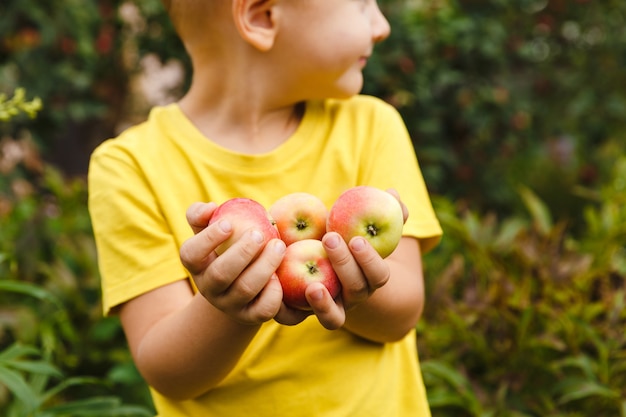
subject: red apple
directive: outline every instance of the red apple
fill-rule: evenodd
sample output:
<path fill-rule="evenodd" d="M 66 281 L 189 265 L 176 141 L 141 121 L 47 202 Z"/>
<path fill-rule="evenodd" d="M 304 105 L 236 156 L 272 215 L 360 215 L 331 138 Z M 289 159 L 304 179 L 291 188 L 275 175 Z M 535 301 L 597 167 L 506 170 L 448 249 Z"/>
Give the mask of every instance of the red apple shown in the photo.
<path fill-rule="evenodd" d="M 265 243 L 274 238 L 280 238 L 279 233 L 266 209 L 262 205 L 256 201 L 248 198 L 238 198 L 230 199 L 221 204 L 214 212 L 209 222 L 211 224 L 223 219 L 227 219 L 231 224 L 233 228 L 233 232 L 230 237 L 216 248 L 215 252 L 220 255 L 240 238 L 247 231 L 251 229 L 257 230 L 263 234 Z"/>
<path fill-rule="evenodd" d="M 321 240 L 326 231 L 327 207 L 321 199 L 314 195 L 303 192 L 295 192 L 284 196 L 278 199 L 269 209 L 269 213 L 275 222 L 282 240 L 288 245 L 297 241 L 305 239 L 316 239 Z"/>
<path fill-rule="evenodd" d="M 361 236 L 367 239 L 377 252 L 384 258 L 390 255 L 397 246 L 402 236 L 404 221 L 402 208 L 398 200 L 388 192 L 371 186 L 355 186 L 341 194 L 330 209 L 327 221 L 327 232 L 333 231 L 339 233 L 347 244 L 354 236 Z"/>
<path fill-rule="evenodd" d="M 334 299 L 341 291 L 341 284 L 333 268 L 321 241 L 314 239 L 304 239 L 287 246 L 284 257 L 276 272 L 283 290 L 283 300 L 286 305 L 301 310 L 311 310 L 304 293 L 308 285 L 313 282 L 322 282 Z"/>

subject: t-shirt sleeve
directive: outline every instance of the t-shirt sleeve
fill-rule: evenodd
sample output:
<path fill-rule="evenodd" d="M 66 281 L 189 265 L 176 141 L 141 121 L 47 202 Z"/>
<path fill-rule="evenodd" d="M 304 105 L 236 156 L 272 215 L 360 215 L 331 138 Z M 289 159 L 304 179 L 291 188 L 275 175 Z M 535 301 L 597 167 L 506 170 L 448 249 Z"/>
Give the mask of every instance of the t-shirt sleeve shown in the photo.
<path fill-rule="evenodd" d="M 117 139 L 104 143 L 92 154 L 88 177 L 89 199 L 88 203 L 98 254 L 98 259 L 101 276 L 102 295 L 104 315 L 110 314 L 114 307 L 155 288 L 187 277 L 186 271 L 177 256 L 179 250 L 176 242 L 160 210 L 150 184 L 136 163 L 130 151 L 116 143 Z"/>
<path fill-rule="evenodd" d="M 364 165 L 361 175 L 365 178 L 364 182 L 384 189 L 395 188 L 398 192 L 402 201 L 407 207 L 409 211 L 409 216 L 404 227 L 404 235 L 419 238 L 422 252 L 426 253 L 437 245 L 442 235 L 442 230 L 433 208 L 432 204 L 410 137 L 403 120 L 397 110 L 387 103 L 380 102 L 371 121 L 371 129 L 374 133 L 370 139 L 375 141 L 374 151 Z"/>

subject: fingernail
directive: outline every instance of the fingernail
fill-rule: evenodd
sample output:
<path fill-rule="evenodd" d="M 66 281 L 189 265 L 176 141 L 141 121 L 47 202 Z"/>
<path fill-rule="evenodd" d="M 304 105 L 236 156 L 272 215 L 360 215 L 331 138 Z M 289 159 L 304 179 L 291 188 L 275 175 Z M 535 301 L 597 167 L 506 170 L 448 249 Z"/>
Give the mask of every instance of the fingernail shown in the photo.
<path fill-rule="evenodd" d="M 335 235 L 330 235 L 325 241 L 327 247 L 331 249 L 334 249 L 338 247 L 339 245 L 339 236 Z"/>
<path fill-rule="evenodd" d="M 351 243 L 351 248 L 357 251 L 359 251 L 365 248 L 366 244 L 365 239 L 360 237 L 356 237 Z"/>
<path fill-rule="evenodd" d="M 324 295 L 322 289 L 315 291 L 310 294 L 311 299 L 315 300 L 313 301 L 318 301 L 322 300 Z"/>
<path fill-rule="evenodd" d="M 252 231 L 252 237 L 255 242 L 259 244 L 263 243 L 264 241 L 264 237 L 262 233 L 256 230 Z"/>
<path fill-rule="evenodd" d="M 286 249 L 286 245 L 285 244 L 282 240 L 278 239 L 276 239 L 273 244 L 273 248 L 276 253 L 280 254 L 284 253 Z"/>
<path fill-rule="evenodd" d="M 228 220 L 223 220 L 218 223 L 219 227 L 223 232 L 228 233 L 232 230 L 232 226 Z"/>

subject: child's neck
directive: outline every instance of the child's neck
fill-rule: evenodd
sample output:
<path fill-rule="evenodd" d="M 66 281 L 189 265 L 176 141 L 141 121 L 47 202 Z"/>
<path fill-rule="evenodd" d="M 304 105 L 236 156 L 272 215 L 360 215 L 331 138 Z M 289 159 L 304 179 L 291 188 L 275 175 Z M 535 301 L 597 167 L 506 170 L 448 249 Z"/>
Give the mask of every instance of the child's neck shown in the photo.
<path fill-rule="evenodd" d="M 191 90 L 180 102 L 181 109 L 202 134 L 209 140 L 229 150 L 246 154 L 260 154 L 269 152 L 278 147 L 294 134 L 303 118 L 305 107 L 304 103 L 299 103 L 274 109 L 266 108 L 252 100 L 239 100 L 235 97 L 229 97 L 223 100 L 214 100 L 214 98 L 200 97 Z"/>

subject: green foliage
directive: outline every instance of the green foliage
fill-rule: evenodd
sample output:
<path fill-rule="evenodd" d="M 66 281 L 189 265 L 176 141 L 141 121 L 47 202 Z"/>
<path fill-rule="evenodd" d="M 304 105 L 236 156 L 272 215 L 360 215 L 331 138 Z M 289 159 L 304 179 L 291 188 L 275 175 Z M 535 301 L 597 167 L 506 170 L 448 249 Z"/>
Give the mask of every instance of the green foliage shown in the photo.
<path fill-rule="evenodd" d="M 122 1 L 118 0 L 86 1 L 68 0 L 42 1 L 32 0 L 5 0 L 0 3 L 0 92 L 8 93 L 21 86 L 46 104 L 35 121 L 19 120 L 9 126 L 0 126 L 0 133 L 12 135 L 27 127 L 35 142 L 45 151 L 46 160 L 56 162 L 63 161 L 67 170 L 73 173 L 86 169 L 86 161 L 73 160 L 66 155 L 86 154 L 93 149 L 94 144 L 113 133 L 115 121 L 124 109 L 123 102 L 127 89 L 128 75 L 132 67 L 126 68 L 120 52 L 122 47 L 121 24 L 116 11 Z"/>
<path fill-rule="evenodd" d="M 84 200 L 85 184 L 67 184 L 53 171 L 46 170 L 40 179 L 41 191 L 25 196 L 0 194 L 4 212 L 0 214 L 0 389 L 0 414 L 4 416 L 65 416 L 69 415 L 116 416 L 147 415 L 150 409 L 147 391 L 131 362 L 118 321 L 101 318 L 95 256 Z M 124 401 L 146 404 L 141 407 L 125 406 Z"/>
<path fill-rule="evenodd" d="M 59 401 L 61 393 L 74 386 L 83 386 L 93 384 L 104 384 L 101 380 L 91 377 L 65 377 L 49 358 L 53 355 L 49 352 L 44 358 L 40 348 L 33 346 L 26 346 L 16 342 L 0 352 L 0 382 L 8 392 L 0 390 L 0 394 L 12 394 L 15 400 L 7 403 L 0 401 L 0 410 L 5 417 L 58 417 L 75 415 L 100 417 L 149 416 L 153 414 L 145 407 L 124 405 L 117 396 L 93 396 L 86 399 L 66 399 Z M 48 302 L 63 313 L 62 303 L 47 291 L 28 283 L 9 281 L 0 281 L 0 292 L 11 292 L 30 296 L 40 301 Z M 62 314 L 64 319 L 68 318 L 66 314 Z"/>
<path fill-rule="evenodd" d="M 0 415 L 8 417 L 97 416 L 144 416 L 152 414 L 145 385 L 132 365 L 118 321 L 102 319 L 95 249 L 86 204 L 87 190 L 83 179 L 66 180 L 56 169 L 42 161 L 35 145 L 25 133 L 21 139 L 6 137 L 0 141 L 0 296 Z M 7 102 L 1 101 L 8 114 L 7 120 L 17 115 L 16 108 L 34 114 L 39 104 L 25 101 L 23 90 L 17 90 L 14 98 Z M 130 401 L 145 404 L 137 407 L 125 405 Z M 88 376 L 80 376 L 84 370 Z"/>
<path fill-rule="evenodd" d="M 626 92 L 621 86 L 626 84 L 626 73 L 621 69 L 624 65 L 626 4 L 621 0 L 593 1 L 519 0 L 457 0 L 423 1 L 381 0 L 381 4 L 392 25 L 391 38 L 377 46 L 375 55 L 367 68 L 365 91 L 385 98 L 401 111 L 412 135 L 429 186 L 435 192 L 466 201 L 479 211 L 496 210 L 503 215 L 519 213 L 515 189 L 520 181 L 534 189 L 559 217 L 577 218 L 585 201 L 571 191 L 578 186 L 595 186 L 603 181 L 607 172 L 597 151 L 611 141 L 623 141 L 626 115 Z"/>
<path fill-rule="evenodd" d="M 83 181 L 66 182 L 53 168 L 31 162 L 29 167 L 43 170 L 36 172 L 26 169 L 22 160 L 2 177 L 0 184 L 0 228 L 3 238 L 0 243 L 0 415 L 9 417 L 32 416 L 117 416 L 148 415 L 150 404 L 144 384 L 132 365 L 118 321 L 101 317 L 100 295 L 95 252 L 86 206 L 86 190 Z M 141 407 L 126 406 L 127 401 L 145 404 Z M 23 157 L 36 158 L 24 150 Z"/>
<path fill-rule="evenodd" d="M 22 113 L 28 115 L 31 119 L 35 117 L 36 113 L 41 110 L 42 104 L 41 100 L 38 97 L 28 102 L 25 98 L 26 93 L 24 89 L 20 88 L 15 91 L 14 96 L 9 99 L 8 100 L 6 94 L 0 94 L 0 122 L 6 122 Z"/>
<path fill-rule="evenodd" d="M 66 123 L 71 120 L 79 120 L 100 115 L 107 110 L 104 83 L 115 73 L 108 71 L 119 67 L 118 57 L 114 54 L 117 40 L 115 36 L 118 25 L 115 10 L 120 1 L 89 1 L 63 0 L 51 2 L 21 0 L 4 2 L 0 8 L 0 37 L 3 41 L 0 45 L 0 72 L 3 76 L 0 90 L 22 86 L 38 95 L 47 104 L 48 112 L 41 117 L 57 123 Z"/>
<path fill-rule="evenodd" d="M 427 270 L 442 271 L 428 281 L 428 302 L 425 319 L 419 326 L 420 349 L 425 380 L 434 414 L 440 416 L 626 416 L 626 321 L 626 248 L 626 211 L 624 185 L 626 157 L 619 157 L 614 166 L 613 179 L 602 191 L 602 198 L 586 206 L 586 233 L 575 240 L 564 221 L 553 219 L 549 208 L 527 187 L 518 189 L 529 215 L 499 220 L 491 215 L 481 217 L 470 211 L 461 212 L 446 200 L 437 200 L 437 209 L 446 233 L 443 244 L 428 260 Z"/>

